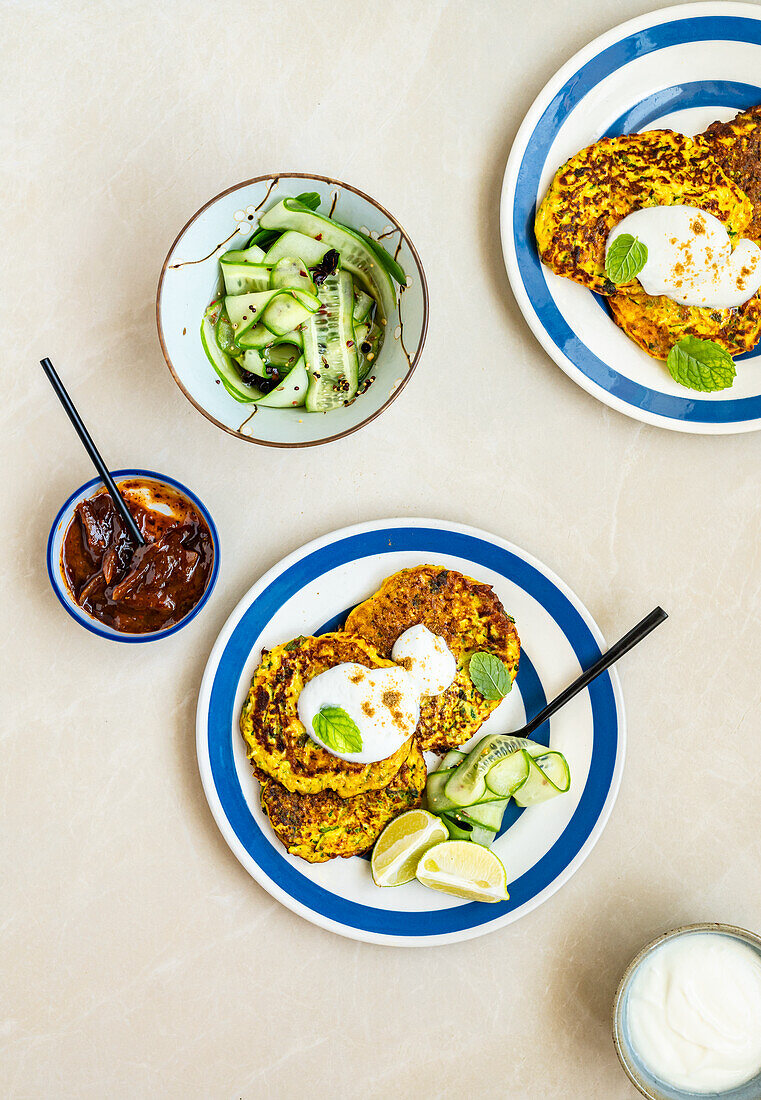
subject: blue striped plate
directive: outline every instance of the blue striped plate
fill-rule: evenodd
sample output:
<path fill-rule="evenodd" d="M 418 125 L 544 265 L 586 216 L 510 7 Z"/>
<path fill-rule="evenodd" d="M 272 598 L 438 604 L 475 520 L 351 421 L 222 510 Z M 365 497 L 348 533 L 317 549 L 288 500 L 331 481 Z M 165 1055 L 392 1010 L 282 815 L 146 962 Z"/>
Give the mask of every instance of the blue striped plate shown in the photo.
<path fill-rule="evenodd" d="M 526 116 L 513 145 L 505 173 L 501 203 L 501 228 L 504 257 L 513 292 L 532 330 L 550 356 L 577 383 L 607 405 L 641 421 L 685 432 L 716 434 L 744 432 L 761 428 L 761 346 L 738 360 L 738 376 L 732 389 L 713 394 L 697 394 L 675 384 L 662 363 L 650 358 L 615 326 L 603 301 L 579 285 L 554 275 L 540 263 L 533 233 L 534 213 L 558 167 L 570 156 L 603 136 L 668 127 L 692 135 L 761 101 L 761 8 L 752 4 L 702 3 L 666 8 L 628 22 L 603 35 L 573 57 L 544 88 Z"/>
<path fill-rule="evenodd" d="M 511 900 L 498 904 L 466 903 L 412 883 L 385 891 L 373 886 L 368 860 L 356 858 L 313 865 L 288 855 L 272 833 L 259 805 L 258 792 L 238 729 L 238 717 L 262 649 L 294 637 L 336 628 L 351 608 L 374 592 L 385 577 L 404 567 L 429 563 L 459 570 L 493 586 L 508 611 L 514 616 L 523 643 L 517 685 L 481 729 L 492 733 L 513 731 L 600 655 L 603 639 L 588 611 L 560 579 L 515 546 L 482 531 L 434 520 L 395 519 L 357 525 L 322 537 L 289 555 L 254 584 L 230 617 L 215 644 L 202 681 L 197 712 L 197 752 L 204 789 L 217 824 L 235 855 L 258 883 L 289 908 L 321 927 L 364 941 L 417 946 L 464 940 L 510 923 L 551 896 L 583 862 L 604 828 L 617 793 L 623 767 L 625 731 L 622 697 L 616 673 L 605 674 L 553 718 L 536 736 L 567 754 L 572 774 L 571 792 L 544 805 L 509 815 L 495 846 L 507 869 Z"/>

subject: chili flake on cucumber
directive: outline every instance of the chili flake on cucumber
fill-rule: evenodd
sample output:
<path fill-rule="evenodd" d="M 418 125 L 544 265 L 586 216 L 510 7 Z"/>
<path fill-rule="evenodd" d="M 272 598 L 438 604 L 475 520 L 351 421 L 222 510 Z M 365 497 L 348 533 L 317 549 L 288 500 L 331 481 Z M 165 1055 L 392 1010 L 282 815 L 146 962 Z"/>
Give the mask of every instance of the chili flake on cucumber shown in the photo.
<path fill-rule="evenodd" d="M 237 401 L 275 408 L 304 407 L 307 412 L 327 412 L 352 402 L 371 371 L 381 348 L 388 319 L 396 308 L 395 280 L 402 285 L 406 277 L 402 269 L 378 242 L 317 212 L 321 196 L 313 192 L 278 201 L 260 217 L 259 226 L 244 248 L 226 252 L 219 261 L 223 290 L 208 306 L 201 323 L 201 343 L 224 389 Z"/>

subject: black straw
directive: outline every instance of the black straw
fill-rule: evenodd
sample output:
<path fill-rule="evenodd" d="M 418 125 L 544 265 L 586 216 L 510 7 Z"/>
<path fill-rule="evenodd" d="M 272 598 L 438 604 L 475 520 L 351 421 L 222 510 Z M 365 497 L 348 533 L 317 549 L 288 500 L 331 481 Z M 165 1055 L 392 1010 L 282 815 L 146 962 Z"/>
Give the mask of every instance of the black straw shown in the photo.
<path fill-rule="evenodd" d="M 138 546 L 144 545 L 145 541 L 138 528 L 136 523 L 81 418 L 48 357 L 39 361 L 50 382 L 106 487 L 112 500 L 131 536 Z"/>
<path fill-rule="evenodd" d="M 521 730 L 515 732 L 514 736 L 528 737 L 567 702 L 581 691 L 622 656 L 641 641 L 669 616 L 661 607 L 657 607 L 617 642 L 591 666 L 584 672 L 568 687 L 542 710 Z"/>

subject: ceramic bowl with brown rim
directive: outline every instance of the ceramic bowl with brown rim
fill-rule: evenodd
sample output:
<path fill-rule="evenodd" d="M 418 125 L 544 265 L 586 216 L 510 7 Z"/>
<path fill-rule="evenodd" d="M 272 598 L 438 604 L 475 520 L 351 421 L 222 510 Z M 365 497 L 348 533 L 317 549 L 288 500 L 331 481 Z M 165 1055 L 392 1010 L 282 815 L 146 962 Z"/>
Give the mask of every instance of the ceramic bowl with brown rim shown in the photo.
<path fill-rule="evenodd" d="M 738 926 L 712 922 L 702 922 L 674 928 L 662 934 L 642 948 L 627 967 L 619 983 L 613 1006 L 613 1040 L 622 1067 L 631 1082 L 647 1100 L 715 1100 L 718 1096 L 725 1100 L 759 1100 L 761 1096 L 761 1071 L 744 1083 L 724 1091 L 684 1090 L 669 1084 L 656 1076 L 639 1054 L 631 1037 L 629 1021 L 629 998 L 633 982 L 641 966 L 665 945 L 678 938 L 693 935 L 709 934 L 726 937 L 746 945 L 761 955 L 761 936 Z"/>
<path fill-rule="evenodd" d="M 400 394 L 418 363 L 425 341 L 428 319 L 428 295 L 424 271 L 413 243 L 394 217 L 373 199 L 352 186 L 329 178 L 301 173 L 260 176 L 225 190 L 199 209 L 178 234 L 163 265 L 158 287 L 156 311 L 159 337 L 166 362 L 178 386 L 197 409 L 220 428 L 247 441 L 275 447 L 313 446 L 332 441 L 358 430 L 379 415 Z M 397 289 L 396 314 L 388 318 L 385 338 L 374 367 L 372 384 L 350 404 L 326 413 L 309 413 L 303 408 L 278 409 L 239 404 L 220 383 L 201 344 L 200 327 L 204 312 L 220 288 L 219 259 L 228 250 L 242 248 L 258 224 L 258 216 L 281 199 L 309 191 L 320 193 L 320 213 L 332 215 L 336 221 L 377 238 L 399 262 L 406 275 L 406 286 Z"/>

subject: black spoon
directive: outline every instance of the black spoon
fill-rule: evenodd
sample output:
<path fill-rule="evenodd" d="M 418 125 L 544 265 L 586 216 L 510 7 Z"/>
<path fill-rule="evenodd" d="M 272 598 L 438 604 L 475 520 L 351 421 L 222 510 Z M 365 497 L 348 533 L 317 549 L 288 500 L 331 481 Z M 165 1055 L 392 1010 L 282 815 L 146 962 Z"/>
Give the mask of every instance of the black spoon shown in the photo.
<path fill-rule="evenodd" d="M 95 445 L 89 433 L 52 364 L 48 357 L 40 361 L 42 367 L 90 457 L 131 537 L 138 546 L 143 546 L 145 542 L 122 496 Z"/>
<path fill-rule="evenodd" d="M 669 617 L 661 607 L 656 607 L 617 642 L 521 729 L 509 735 L 527 738 L 563 706 L 618 660 L 622 656 L 634 647 L 659 625 Z"/>

